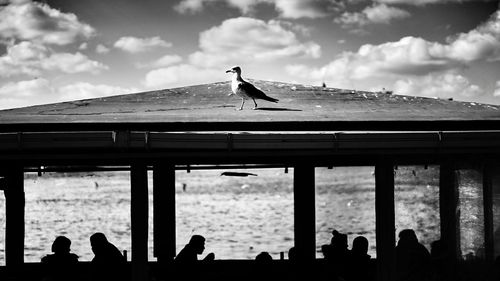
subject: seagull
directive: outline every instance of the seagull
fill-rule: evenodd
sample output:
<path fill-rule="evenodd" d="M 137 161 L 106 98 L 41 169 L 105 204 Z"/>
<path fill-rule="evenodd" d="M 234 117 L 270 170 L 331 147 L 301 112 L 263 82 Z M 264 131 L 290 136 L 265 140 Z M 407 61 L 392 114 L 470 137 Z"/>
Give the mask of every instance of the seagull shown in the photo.
<path fill-rule="evenodd" d="M 233 73 L 231 86 L 232 92 L 242 98 L 242 102 L 240 108 L 237 110 L 242 110 L 244 104 L 247 99 L 251 98 L 254 102 L 255 106 L 253 109 L 257 109 L 257 104 L 255 99 L 260 99 L 276 103 L 278 102 L 278 99 L 273 98 L 268 96 L 263 92 L 250 83 L 243 80 L 241 76 L 241 67 L 236 66 L 226 71 L 226 73 Z"/>

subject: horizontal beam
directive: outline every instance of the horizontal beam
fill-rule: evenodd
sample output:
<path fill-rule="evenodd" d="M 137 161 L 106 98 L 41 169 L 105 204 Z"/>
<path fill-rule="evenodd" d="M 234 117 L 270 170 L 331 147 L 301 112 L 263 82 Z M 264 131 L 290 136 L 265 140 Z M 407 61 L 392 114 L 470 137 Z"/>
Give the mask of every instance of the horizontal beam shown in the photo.
<path fill-rule="evenodd" d="M 130 166 L 51 166 L 45 167 L 25 167 L 23 172 L 34 173 L 63 172 L 103 172 L 126 171 L 130 171 Z M 188 171 L 195 170 L 219 170 L 242 169 L 257 169 L 280 168 L 287 168 L 289 165 L 279 164 L 239 164 L 241 165 L 236 164 L 232 165 L 177 165 L 173 168 L 176 170 Z M 154 168 L 151 166 L 147 166 L 147 170 L 151 171 Z"/>
<path fill-rule="evenodd" d="M 488 120 L 386 120 L 364 121 L 282 121 L 248 122 L 234 122 L 230 121 L 226 122 L 123 122 L 115 123 L 111 122 L 95 123 L 76 122 L 58 123 L 56 122 L 52 123 L 44 122 L 43 125 L 37 122 L 21 123 L 9 123 L 5 122 L 0 125 L 0 132 L 45 132 L 68 131 L 149 131 L 168 132 L 191 131 L 238 131 L 242 132 L 259 131 L 454 131 L 461 130 L 465 131 L 474 130 L 495 130 L 500 128 L 500 120 Z"/>
<path fill-rule="evenodd" d="M 442 151 L 468 149 L 500 149 L 500 131 L 476 131 L 404 132 L 376 132 L 302 133 L 240 133 L 236 134 L 228 133 L 180 133 L 111 131 L 107 132 L 57 132 L 35 133 L 0 133 L 0 152 L 11 153 L 51 150 L 72 151 L 78 150 L 133 151 L 169 150 L 174 151 L 191 151 L 195 150 L 214 151 L 247 151 L 264 150 L 285 151 L 302 150 L 326 150 L 339 152 L 379 150 L 386 150 L 400 152 L 405 149 L 409 152 L 422 153 L 416 149 L 438 150 Z"/>

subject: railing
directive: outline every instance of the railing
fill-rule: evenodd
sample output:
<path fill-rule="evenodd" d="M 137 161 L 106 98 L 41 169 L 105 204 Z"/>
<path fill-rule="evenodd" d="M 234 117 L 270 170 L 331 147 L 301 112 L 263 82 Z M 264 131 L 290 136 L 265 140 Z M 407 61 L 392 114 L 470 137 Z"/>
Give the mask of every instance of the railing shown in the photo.
<path fill-rule="evenodd" d="M 485 149 L 500 148 L 500 131 L 456 131 L 434 132 L 344 132 L 322 133 L 198 133 L 181 133 L 109 131 L 105 132 L 44 132 L 0 133 L 0 151 L 7 152 L 53 149 L 113 149 L 158 150 L 224 150 L 228 151 L 239 150 L 347 150 L 362 150 L 385 149 L 395 150 L 402 149 L 443 149 L 468 148 L 480 148 Z"/>

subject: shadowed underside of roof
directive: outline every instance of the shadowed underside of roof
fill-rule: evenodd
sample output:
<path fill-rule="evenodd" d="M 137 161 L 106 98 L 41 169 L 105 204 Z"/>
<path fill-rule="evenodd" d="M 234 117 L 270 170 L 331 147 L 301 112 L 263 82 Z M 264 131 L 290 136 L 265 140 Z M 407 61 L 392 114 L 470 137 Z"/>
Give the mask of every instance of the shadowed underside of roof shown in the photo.
<path fill-rule="evenodd" d="M 12 126 L 18 124 L 83 124 L 158 123 L 235 123 L 314 122 L 337 122 L 420 121 L 424 122 L 437 120 L 444 121 L 500 121 L 500 106 L 437 99 L 396 95 L 373 92 L 345 90 L 256 80 L 250 81 L 271 97 L 279 99 L 277 104 L 257 100 L 258 110 L 252 110 L 253 102 L 248 100 L 243 111 L 234 110 L 240 106 L 241 98 L 231 95 L 230 82 L 223 82 L 124 95 L 13 109 L 0 111 L 0 126 Z"/>

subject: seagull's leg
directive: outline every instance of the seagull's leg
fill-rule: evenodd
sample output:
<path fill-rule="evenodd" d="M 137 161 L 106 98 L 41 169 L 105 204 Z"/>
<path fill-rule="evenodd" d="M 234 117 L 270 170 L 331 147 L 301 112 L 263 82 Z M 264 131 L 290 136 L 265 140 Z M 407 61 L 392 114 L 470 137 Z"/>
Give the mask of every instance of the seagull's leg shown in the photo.
<path fill-rule="evenodd" d="M 257 108 L 257 104 L 254 98 L 252 98 L 255 105 L 253 109 L 256 109 Z"/>
<path fill-rule="evenodd" d="M 245 104 L 245 100 L 246 99 L 242 98 L 242 102 L 240 108 L 236 110 L 242 110 L 243 108 L 244 102 Z"/>

